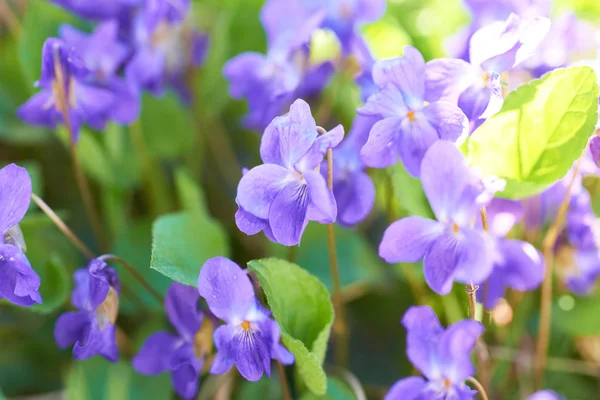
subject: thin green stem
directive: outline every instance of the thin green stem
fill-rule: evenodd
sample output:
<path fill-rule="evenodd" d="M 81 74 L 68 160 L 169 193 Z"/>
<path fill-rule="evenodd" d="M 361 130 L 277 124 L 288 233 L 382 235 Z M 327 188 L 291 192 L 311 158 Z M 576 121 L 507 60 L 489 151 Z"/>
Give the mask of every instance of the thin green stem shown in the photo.
<path fill-rule="evenodd" d="M 541 291 L 540 315 L 538 339 L 536 345 L 536 354 L 534 366 L 534 380 L 537 388 L 541 388 L 543 381 L 543 376 L 545 367 L 547 360 L 547 353 L 550 340 L 550 330 L 552 307 L 552 281 L 554 265 L 554 246 L 564 226 L 566 214 L 568 210 L 570 201 L 572 188 L 576 180 L 581 162 L 584 157 L 580 157 L 573 170 L 571 179 L 568 185 L 567 190 L 557 212 L 556 217 L 547 232 L 542 243 L 542 251 L 545 261 L 546 269 Z"/>
<path fill-rule="evenodd" d="M 31 198 L 38 206 L 52 221 L 65 236 L 75 245 L 88 260 L 94 258 L 94 253 L 74 234 L 62 220 L 41 198 L 36 195 L 32 193 Z"/>
<path fill-rule="evenodd" d="M 276 362 L 278 370 L 279 379 L 283 397 L 284 400 L 290 400 L 292 399 L 290 389 L 287 380 L 285 372 L 285 369 L 281 361 L 277 360 Z"/>
<path fill-rule="evenodd" d="M 488 400 L 488 398 L 487 394 L 485 390 L 481 384 L 478 380 L 472 377 L 469 377 L 467 380 L 472 384 L 479 393 L 481 396 L 483 400 Z"/>

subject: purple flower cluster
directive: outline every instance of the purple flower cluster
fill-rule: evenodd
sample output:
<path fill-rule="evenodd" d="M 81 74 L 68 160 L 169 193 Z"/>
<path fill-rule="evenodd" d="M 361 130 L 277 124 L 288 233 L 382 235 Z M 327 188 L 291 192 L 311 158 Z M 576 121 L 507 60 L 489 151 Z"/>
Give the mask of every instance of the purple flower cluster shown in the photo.
<path fill-rule="evenodd" d="M 402 379 L 394 384 L 386 395 L 384 400 L 458 399 L 463 400 L 474 399 L 477 391 L 470 389 L 463 381 L 475 374 L 475 369 L 470 359 L 470 355 L 479 337 L 484 331 L 482 324 L 473 320 L 464 320 L 456 323 L 445 329 L 441 326 L 433 310 L 427 306 L 415 306 L 408 309 L 403 317 L 402 322 L 407 331 L 407 355 L 412 364 L 422 373 L 424 377 L 411 377 Z"/>
<path fill-rule="evenodd" d="M 270 377 L 271 360 L 276 359 L 286 365 L 294 363 L 294 356 L 280 344 L 280 328 L 270 316 L 270 312 L 264 308 L 256 298 L 253 287 L 248 277 L 238 265 L 223 257 L 216 257 L 209 260 L 203 265 L 198 280 L 198 289 L 177 283 L 172 284 L 168 291 L 165 301 L 165 309 L 171 323 L 178 333 L 158 332 L 150 336 L 133 360 L 133 366 L 139 373 L 153 375 L 169 371 L 171 372 L 173 386 L 178 394 L 186 399 L 195 398 L 199 385 L 199 378 L 207 356 L 212 352 L 213 339 L 217 352 L 209 371 L 214 374 L 223 374 L 235 365 L 242 376 L 250 381 L 257 381 L 265 374 Z M 199 301 L 201 297 L 207 302 L 210 313 L 199 310 Z M 217 318 L 226 322 L 214 330 Z"/>
<path fill-rule="evenodd" d="M 0 170 L 0 299 L 4 299 L 21 306 L 31 306 L 42 301 L 39 291 L 40 283 L 40 278 L 32 268 L 24 252 L 25 244 L 18 224 L 23 218 L 29 207 L 32 190 L 31 178 L 25 169 L 14 164 L 10 164 Z"/>
<path fill-rule="evenodd" d="M 47 38 L 42 53 L 42 70 L 40 79 L 35 85 L 42 90 L 24 104 L 16 113 L 26 123 L 54 128 L 59 123 L 69 124 L 76 141 L 81 126 L 85 123 L 93 129 L 102 130 L 110 120 L 119 124 L 130 124 L 138 118 L 140 111 L 140 92 L 144 89 L 161 96 L 167 85 L 174 88 L 186 100 L 190 99 L 190 88 L 186 79 L 188 70 L 202 64 L 207 48 L 207 39 L 185 23 L 190 10 L 189 0 L 112 0 L 101 6 L 92 2 L 57 0 L 56 3 L 84 17 L 101 20 L 92 33 L 82 32 L 68 25 L 60 26 L 60 38 Z"/>
<path fill-rule="evenodd" d="M 235 98 L 244 98 L 248 101 L 249 112 L 245 119 L 245 126 L 258 130 L 262 130 L 293 101 L 298 98 L 307 98 L 319 93 L 326 84 L 333 72 L 335 66 L 330 62 L 315 64 L 311 62 L 309 49 L 307 45 L 318 28 L 329 29 L 335 33 L 340 41 L 344 54 L 352 52 L 354 42 L 360 38 L 357 27 L 362 23 L 378 19 L 384 13 L 386 5 L 384 0 L 328 0 L 324 1 L 280 0 L 268 0 L 261 12 L 261 21 L 266 32 L 268 41 L 268 48 L 266 54 L 251 52 L 240 54 L 229 61 L 224 68 L 224 74 L 230 83 L 230 95 Z"/>

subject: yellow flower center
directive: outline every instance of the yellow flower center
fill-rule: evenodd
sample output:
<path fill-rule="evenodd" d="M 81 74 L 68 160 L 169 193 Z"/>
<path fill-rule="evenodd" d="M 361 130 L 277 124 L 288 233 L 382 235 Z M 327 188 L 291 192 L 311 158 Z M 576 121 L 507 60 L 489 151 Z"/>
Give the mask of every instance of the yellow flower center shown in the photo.
<path fill-rule="evenodd" d="M 407 114 L 407 119 L 408 117 L 409 121 L 414 122 L 416 120 L 415 115 L 415 111 L 409 111 Z"/>
<path fill-rule="evenodd" d="M 248 321 L 243 321 L 241 324 L 241 326 L 247 333 L 250 329 L 250 322 Z"/>
<path fill-rule="evenodd" d="M 452 227 L 453 232 L 455 233 L 459 232 L 460 229 L 458 225 L 457 224 L 453 224 Z"/>

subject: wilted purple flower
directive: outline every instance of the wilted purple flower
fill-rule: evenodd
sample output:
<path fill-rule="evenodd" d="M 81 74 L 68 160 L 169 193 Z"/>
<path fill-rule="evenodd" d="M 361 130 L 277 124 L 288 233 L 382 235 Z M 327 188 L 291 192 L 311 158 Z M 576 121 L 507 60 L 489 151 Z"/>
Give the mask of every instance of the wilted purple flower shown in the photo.
<path fill-rule="evenodd" d="M 191 28 L 185 20 L 189 13 L 190 7 L 190 0 L 155 0 L 146 2 L 143 9 L 136 17 L 133 23 L 133 33 L 135 45 L 135 54 L 126 67 L 126 77 L 139 87 L 150 91 L 155 95 L 162 95 L 167 85 L 172 87 L 188 102 L 191 98 L 191 90 L 186 79 L 187 73 L 191 67 L 197 67 L 203 63 L 208 47 L 208 37 Z"/>
<path fill-rule="evenodd" d="M 78 269 L 74 274 L 75 288 L 72 294 L 71 301 L 78 311 L 63 313 L 56 322 L 54 333 L 56 343 L 61 348 L 65 349 L 74 344 L 73 355 L 75 359 L 80 360 L 99 355 L 115 363 L 118 359 L 118 351 L 115 334 L 116 320 L 118 315 L 120 288 L 120 282 L 116 271 L 107 265 L 101 258 L 91 260 L 86 268 Z"/>
<path fill-rule="evenodd" d="M 410 361 L 425 377 L 410 377 L 402 379 L 394 384 L 386 395 L 385 400 L 457 399 L 464 400 L 474 399 L 477 392 L 466 385 L 463 381 L 475 374 L 475 369 L 470 359 L 470 355 L 479 337 L 484 331 L 482 324 L 473 320 L 464 320 L 456 323 L 445 329 L 441 326 L 433 310 L 427 306 L 413 306 L 407 310 L 401 322 L 407 330 L 407 354 Z"/>
<path fill-rule="evenodd" d="M 22 249 L 23 246 L 20 239 L 20 230 L 18 225 L 24 216 L 29 206 L 32 190 L 31 180 L 26 170 L 14 164 L 10 164 L 0 170 L 0 299 L 5 299 L 15 304 L 23 306 L 28 306 L 43 302 L 39 292 L 40 278 L 32 268 Z"/>
<path fill-rule="evenodd" d="M 563 400 L 563 397 L 559 395 L 555 392 L 550 390 L 543 390 L 537 392 L 530 396 L 527 400 Z"/>
<path fill-rule="evenodd" d="M 495 22 L 475 32 L 470 40 L 470 63 L 457 59 L 438 59 L 428 62 L 426 68 L 427 83 L 426 100 L 431 101 L 445 100 L 458 105 L 464 112 L 473 124 L 479 118 L 486 118 L 499 111 L 503 102 L 502 84 L 500 74 L 517 66 L 531 56 L 550 28 L 550 22 L 547 18 L 523 19 L 512 13 L 505 22 Z"/>
<path fill-rule="evenodd" d="M 375 187 L 373 181 L 365 171 L 365 167 L 360 158 L 360 150 L 367 140 L 369 132 L 376 120 L 371 117 L 364 117 L 359 115 L 355 118 L 351 129 L 345 140 L 333 151 L 333 192 L 337 206 L 337 221 L 340 225 L 350 227 L 362 221 L 370 212 L 375 201 Z M 323 161 L 320 171 L 325 179 L 328 171 L 327 161 Z"/>
<path fill-rule="evenodd" d="M 414 176 L 419 176 L 421 163 L 426 152 L 433 143 L 440 139 L 454 142 L 462 135 L 468 133 L 468 121 L 462 111 L 455 105 L 445 102 L 435 102 L 425 105 L 425 65 L 422 55 L 414 47 L 404 46 L 404 57 L 378 61 L 374 66 L 372 72 L 374 81 L 380 88 L 378 92 L 369 97 L 365 105 L 358 109 L 359 114 L 378 117 L 383 119 L 374 125 L 370 132 L 369 139 L 361 151 L 362 160 L 367 166 L 381 168 L 393 165 L 400 158 L 409 173 Z"/>
<path fill-rule="evenodd" d="M 169 287 L 165 300 L 165 309 L 170 322 L 175 327 L 177 334 L 164 331 L 156 332 L 149 337 L 132 361 L 134 369 L 141 374 L 156 375 L 167 371 L 171 372 L 173 386 L 178 395 L 186 399 L 195 398 L 198 391 L 200 373 L 206 356 L 212 349 L 212 324 L 209 320 L 204 319 L 204 315 L 198 307 L 200 296 L 196 288 L 188 286 L 175 282 Z"/>
<path fill-rule="evenodd" d="M 263 230 L 276 241 L 287 246 L 295 245 L 299 243 L 306 224 L 311 220 L 321 223 L 331 223 L 336 220 L 337 210 L 335 199 L 322 175 L 314 170 L 320 165 L 327 150 L 338 145 L 344 134 L 343 127 L 339 125 L 328 133 L 319 136 L 316 124 L 307 103 L 298 98 L 292 105 L 288 114 L 275 118 L 265 131 L 262 138 L 260 152 L 264 164 L 253 168 L 243 175 L 238 187 L 236 202 L 240 206 L 235 218 L 238 228 L 246 234 L 255 234 Z"/>
<path fill-rule="evenodd" d="M 67 45 L 72 47 L 90 73 L 85 83 L 91 83 L 108 90 L 114 94 L 113 98 L 114 102 L 106 111 L 106 115 L 98 115 L 89 124 L 96 129 L 101 130 L 109 119 L 121 124 L 130 124 L 138 118 L 140 110 L 139 90 L 116 74 L 130 53 L 126 45 L 118 41 L 118 24 L 116 20 L 108 20 L 99 24 L 91 35 L 84 33 L 68 25 L 61 25 L 60 30 L 60 35 Z"/>
<path fill-rule="evenodd" d="M 145 0 L 104 0 L 100 3 L 96 0 L 50 0 L 51 2 L 60 6 L 82 17 L 93 19 L 105 19 L 118 17 L 130 11 L 133 7 L 141 4 Z"/>
<path fill-rule="evenodd" d="M 379 249 L 379 255 L 389 263 L 404 262 L 416 262 L 422 259 L 426 282 L 436 293 L 445 294 L 450 292 L 453 280 L 465 283 L 473 282 L 478 285 L 488 277 L 492 269 L 492 256 L 490 240 L 481 229 L 471 226 L 478 215 L 481 207 L 489 202 L 494 192 L 500 187 L 493 187 L 479 177 L 467 164 L 459 150 L 449 141 L 438 141 L 432 145 L 423 160 L 421 171 L 421 182 L 437 221 L 416 216 L 401 219 L 391 224 L 384 233 Z"/>
<path fill-rule="evenodd" d="M 286 365 L 293 364 L 294 356 L 279 343 L 280 337 L 280 330 L 278 324 L 269 317 L 270 312 L 263 308 L 255 296 L 253 287 L 248 277 L 240 267 L 228 259 L 221 257 L 216 257 L 209 260 L 202 266 L 198 280 L 198 289 L 201 296 L 207 301 L 210 311 L 217 317 L 223 320 L 227 323 L 216 329 L 213 336 L 215 345 L 218 351 L 212 365 L 210 372 L 214 374 L 222 374 L 226 372 L 235 364 L 242 376 L 250 381 L 258 381 L 265 372 L 270 377 L 271 365 L 271 359 L 276 359 Z"/>
<path fill-rule="evenodd" d="M 17 110 L 17 115 L 26 123 L 54 128 L 59 123 L 64 123 L 63 111 L 68 110 L 69 121 L 74 136 L 73 140 L 77 140 L 81 125 L 85 122 L 94 128 L 101 129 L 108 113 L 115 103 L 115 94 L 107 89 L 88 84 L 87 79 L 90 73 L 72 47 L 67 45 L 63 40 L 49 37 L 44 44 L 42 52 L 42 71 L 40 79 L 36 84 L 42 90 L 31 98 Z M 64 100 L 65 104 L 61 104 Z"/>

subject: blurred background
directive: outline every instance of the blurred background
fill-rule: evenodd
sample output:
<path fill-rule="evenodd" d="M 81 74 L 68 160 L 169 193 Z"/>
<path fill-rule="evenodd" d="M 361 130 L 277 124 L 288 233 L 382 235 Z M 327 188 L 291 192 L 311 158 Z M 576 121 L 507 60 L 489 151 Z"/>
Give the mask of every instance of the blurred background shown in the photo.
<path fill-rule="evenodd" d="M 240 264 L 267 255 L 287 257 L 289 249 L 271 243 L 261 235 L 248 237 L 238 231 L 234 221 L 236 188 L 243 168 L 259 164 L 260 133 L 243 128 L 242 119 L 248 108 L 244 101 L 232 100 L 222 70 L 225 62 L 244 51 L 266 52 L 266 37 L 259 19 L 262 0 L 193 0 L 193 24 L 208 35 L 210 43 L 206 62 L 196 71 L 193 106 L 185 104 L 170 90 L 161 98 L 143 93 L 141 119 L 129 128 L 110 124 L 103 133 L 84 129 L 77 150 L 110 237 L 111 251 L 132 263 L 161 295 L 172 281 L 150 268 L 152 224 L 157 215 L 194 208 L 193 221 L 172 234 L 202 250 L 230 257 Z M 174 399 L 168 374 L 150 378 L 135 373 L 128 362 L 151 332 L 169 328 L 163 309 L 127 272 L 119 270 L 124 291 L 119 315 L 121 360 L 114 365 L 99 357 L 75 363 L 69 350 L 61 351 L 54 343 L 53 330 L 57 315 L 71 308 L 72 273 L 86 261 L 45 215 L 32 205 L 21 225 L 27 245 L 27 255 L 42 280 L 43 304 L 25 310 L 0 300 L 0 398 L 139 399 Z M 394 196 L 384 170 L 372 171 L 377 189 L 377 205 L 368 218 L 355 229 L 336 228 L 342 278 L 352 334 L 350 368 L 372 399 L 381 398 L 393 382 L 414 372 L 405 356 L 404 330 L 398 323 L 407 306 L 420 302 L 430 304 L 447 324 L 466 318 L 467 299 L 460 284 L 446 297 L 435 296 L 424 284 L 419 265 L 388 265 L 377 256 L 377 246 L 390 218 L 398 218 L 405 212 Z M 57 36 L 59 25 L 67 23 L 89 32 L 94 26 L 46 0 L 0 0 L 0 164 L 14 162 L 29 169 L 34 189 L 87 244 L 95 246 L 73 175 L 64 132 L 28 126 L 17 118 L 14 111 L 38 90 L 33 85 L 40 75 L 42 45 L 47 37 Z M 564 291 L 557 294 L 549 367 L 546 385 L 570 399 L 599 399 L 600 387 L 600 293 L 578 299 Z M 376 58 L 400 56 L 404 45 L 415 45 L 427 60 L 445 55 L 445 41 L 469 23 L 470 13 L 461 0 L 390 0 L 384 18 L 361 28 Z M 537 327 L 538 296 L 536 292 L 516 295 L 497 315 L 493 334 L 499 344 L 490 355 L 497 361 L 492 374 L 495 398 L 514 399 L 532 391 L 527 362 L 514 348 L 533 348 L 532 334 Z M 352 76 L 341 73 L 332 78 L 319 98 L 310 101 L 314 111 L 330 106 L 327 119 L 316 122 L 329 129 L 342 122 L 347 133 L 362 101 Z M 213 398 L 220 387 L 219 398 L 252 399 L 278 399 L 280 394 L 277 379 L 248 383 L 239 378 L 225 385 L 214 376 L 203 376 L 199 399 Z M 330 286 L 325 226 L 312 223 L 307 229 L 295 260 Z M 568 9 L 592 23 L 600 23 L 600 0 L 558 0 L 554 6 L 556 15 Z M 318 31 L 311 44 L 311 60 L 333 60 L 339 50 L 326 33 Z M 352 394 L 339 371 L 331 371 L 329 399 L 353 399 Z M 428 207 L 425 198 L 419 198 L 412 207 Z M 387 201 L 393 201 L 390 215 Z"/>

